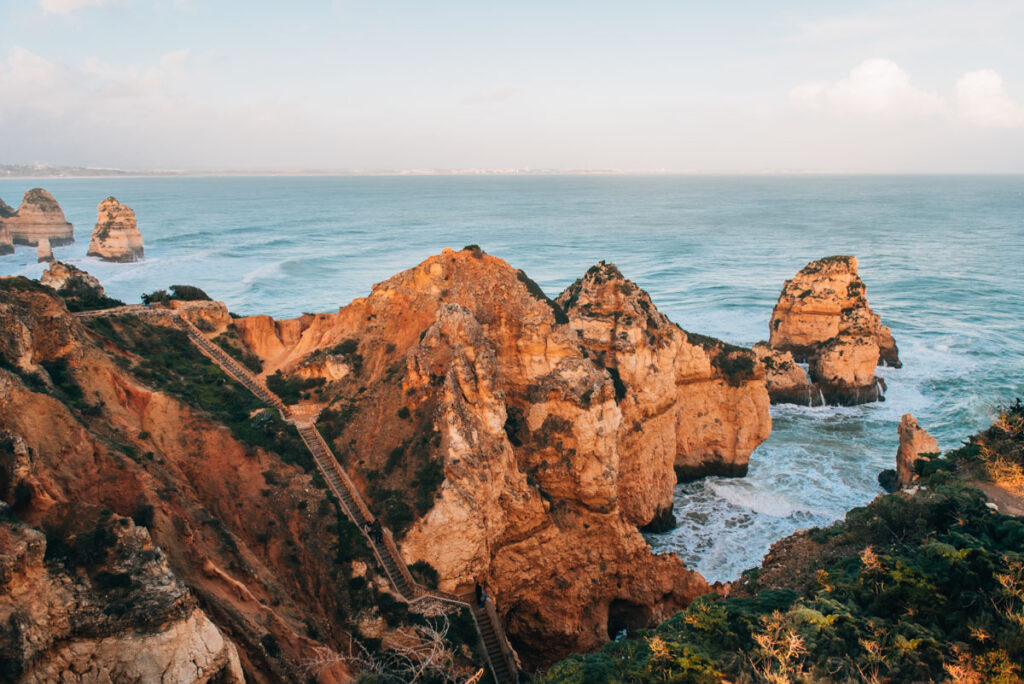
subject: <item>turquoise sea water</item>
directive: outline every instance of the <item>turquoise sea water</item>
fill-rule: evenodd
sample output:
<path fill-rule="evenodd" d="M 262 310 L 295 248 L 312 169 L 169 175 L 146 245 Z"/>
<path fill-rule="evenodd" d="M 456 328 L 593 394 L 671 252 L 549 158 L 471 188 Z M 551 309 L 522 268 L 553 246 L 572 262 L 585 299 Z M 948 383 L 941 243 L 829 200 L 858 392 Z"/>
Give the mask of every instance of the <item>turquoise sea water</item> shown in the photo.
<path fill-rule="evenodd" d="M 757 564 L 771 543 L 796 529 L 828 523 L 877 495 L 876 473 L 893 465 L 900 414 L 912 411 L 946 449 L 990 422 L 995 406 L 1024 393 L 1024 177 L 708 177 L 525 176 L 519 177 L 331 177 L 0 179 L 0 198 L 16 207 L 24 191 L 37 185 L 51 190 L 76 228 L 76 244 L 55 249 L 56 256 L 99 276 L 111 295 L 132 302 L 142 293 L 177 283 L 198 285 L 240 314 L 267 313 L 280 317 L 336 309 L 380 281 L 447 247 L 473 243 L 525 270 L 553 297 L 600 258 L 610 261 L 651 294 L 658 307 L 686 329 L 746 345 L 767 337 L 769 315 L 782 284 L 809 260 L 832 254 L 856 254 L 871 304 L 894 332 L 905 368 L 879 370 L 889 386 L 887 402 L 851 408 L 773 407 L 774 433 L 753 455 L 749 475 L 742 479 L 711 478 L 676 488 L 678 529 L 648 538 L 655 549 L 675 552 L 710 579 L 728 579 Z M 84 256 L 99 201 L 112 194 L 135 209 L 145 241 L 147 260 L 134 264 L 108 264 Z M 0 274 L 40 275 L 33 248 L 19 248 L 16 254 L 0 257 Z"/>

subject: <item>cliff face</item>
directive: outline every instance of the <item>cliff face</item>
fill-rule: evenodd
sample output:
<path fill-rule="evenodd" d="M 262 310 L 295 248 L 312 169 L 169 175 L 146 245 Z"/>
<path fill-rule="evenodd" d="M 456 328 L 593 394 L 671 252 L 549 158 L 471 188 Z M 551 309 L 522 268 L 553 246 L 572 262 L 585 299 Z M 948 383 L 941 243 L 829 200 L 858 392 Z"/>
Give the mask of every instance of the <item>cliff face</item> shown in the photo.
<path fill-rule="evenodd" d="M 12 519 L 0 524 L 0 645 L 0 667 L 6 681 L 30 682 L 167 681 L 195 683 L 216 682 L 241 684 L 244 679 L 236 648 L 199 608 L 190 591 L 172 574 L 162 553 L 151 545 L 148 532 L 126 519 L 84 505 L 67 505 L 51 508 L 46 521 L 47 534 Z"/>
<path fill-rule="evenodd" d="M 44 189 L 36 188 L 25 193 L 21 204 L 16 212 L 10 213 L 8 209 L 0 212 L 11 214 L 5 217 L 0 215 L 0 223 L 10 231 L 14 243 L 36 246 L 40 238 L 47 238 L 52 246 L 58 246 L 68 244 L 74 241 L 72 224 L 67 221 L 61 208 L 52 195 Z"/>
<path fill-rule="evenodd" d="M 808 361 L 810 378 L 821 391 L 826 403 L 850 405 L 884 399 L 884 385 L 874 374 L 874 368 L 882 364 L 899 367 L 898 351 L 890 330 L 870 308 L 865 295 L 865 287 L 858 275 L 856 258 L 847 256 L 833 256 L 812 262 L 785 283 L 771 318 L 769 346 L 774 350 L 791 353 L 795 361 Z"/>
<path fill-rule="evenodd" d="M 697 343 L 656 311 L 646 294 L 604 265 L 553 303 L 521 272 L 473 247 L 459 252 L 448 250 L 380 284 L 338 312 L 282 321 L 257 316 L 235 320 L 240 338 L 263 359 L 267 373 L 279 371 L 292 381 L 323 380 L 309 401 L 327 406 L 319 425 L 378 513 L 403 535 L 399 544 L 408 561 L 426 560 L 438 570 L 443 588 L 455 590 L 484 580 L 506 619 L 513 642 L 529 663 L 545 662 L 571 650 L 593 648 L 622 628 L 644 625 L 707 590 L 706 583 L 672 556 L 653 556 L 635 527 L 668 512 L 677 468 L 688 474 L 744 470 L 749 451 L 766 436 L 770 427 L 765 382 L 749 352 L 704 339 Z"/>
<path fill-rule="evenodd" d="M 128 262 L 141 260 L 144 256 L 142 236 L 138 229 L 134 211 L 126 205 L 122 205 L 113 197 L 108 197 L 99 204 L 97 212 L 97 222 L 92 233 L 87 254 L 107 261 Z"/>
<path fill-rule="evenodd" d="M 710 474 L 745 475 L 751 451 L 768 436 L 771 427 L 764 373 L 749 350 L 736 349 L 712 339 L 686 333 L 656 310 L 647 293 L 622 276 L 616 267 L 602 262 L 562 293 L 557 301 L 566 311 L 588 357 L 610 374 L 622 419 L 616 436 L 619 459 L 619 504 L 627 518 L 641 525 L 671 514 L 672 494 L 676 479 Z"/>
<path fill-rule="evenodd" d="M 249 682 L 305 681 L 309 661 L 346 650 L 359 621 L 382 620 L 371 589 L 349 585 L 360 563 L 364 585 L 374 585 L 375 571 L 366 567 L 367 554 L 345 535 L 337 509 L 294 461 L 301 449 L 274 425 L 272 415 L 253 406 L 244 390 L 227 395 L 233 384 L 193 351 L 182 335 L 132 318 L 96 319 L 92 331 L 72 316 L 52 290 L 21 278 L 0 279 L 0 431 L 11 448 L 0 450 L 0 494 L 24 524 L 41 529 L 69 502 L 110 510 L 145 525 L 174 575 L 199 599 L 203 613 L 182 609 L 175 619 L 154 627 L 134 612 L 126 613 L 130 626 L 78 636 L 96 656 L 95 667 L 143 667 L 121 661 L 138 653 L 155 653 L 156 663 L 199 663 L 203 650 L 217 664 L 231 649 L 217 647 L 217 638 L 231 640 Z M 59 645 L 67 633 L 58 621 L 39 625 L 39 643 L 57 643 L 46 662 L 59 663 L 70 657 Z M 346 681 L 349 674 L 336 662 L 318 674 L 320 683 Z M 58 570 L 32 570 L 47 587 L 67 584 Z M 185 402 L 181 397 L 199 397 L 206 409 Z M 150 570 L 129 571 L 133 581 Z M 71 610 L 72 623 L 84 614 Z M 110 640 L 115 631 L 127 641 Z"/>

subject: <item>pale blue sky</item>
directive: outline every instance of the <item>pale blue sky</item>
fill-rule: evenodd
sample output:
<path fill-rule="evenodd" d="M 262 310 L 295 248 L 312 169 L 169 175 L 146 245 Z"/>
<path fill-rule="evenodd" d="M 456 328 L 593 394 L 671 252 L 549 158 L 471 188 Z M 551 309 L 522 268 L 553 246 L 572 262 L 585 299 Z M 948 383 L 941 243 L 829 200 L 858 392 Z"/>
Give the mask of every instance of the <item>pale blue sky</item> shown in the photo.
<path fill-rule="evenodd" d="M 0 163 L 43 163 L 144 168 L 231 169 L 586 168 L 715 172 L 823 171 L 828 172 L 1024 172 L 1024 3 L 1019 0 L 866 2 L 423 2 L 222 2 L 214 0 L 5 0 L 0 7 Z"/>

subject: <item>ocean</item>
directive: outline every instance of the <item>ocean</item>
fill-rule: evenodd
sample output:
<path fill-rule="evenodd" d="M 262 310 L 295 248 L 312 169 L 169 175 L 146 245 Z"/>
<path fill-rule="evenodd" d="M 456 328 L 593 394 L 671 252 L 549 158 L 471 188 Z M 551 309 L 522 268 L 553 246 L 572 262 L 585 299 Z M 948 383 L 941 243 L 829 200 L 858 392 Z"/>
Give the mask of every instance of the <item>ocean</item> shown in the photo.
<path fill-rule="evenodd" d="M 905 367 L 879 369 L 889 388 L 886 402 L 849 408 L 774 406 L 772 436 L 753 453 L 747 478 L 712 478 L 676 487 L 677 529 L 647 537 L 654 550 L 675 553 L 710 580 L 727 580 L 758 564 L 771 543 L 801 528 L 826 525 L 879 494 L 876 473 L 894 466 L 899 416 L 911 411 L 946 450 L 990 423 L 999 405 L 1024 395 L 1024 176 L 776 176 L 748 177 L 639 176 L 347 176 L 339 177 L 227 177 L 0 179 L 0 197 L 15 208 L 29 187 L 50 189 L 75 227 L 76 243 L 54 249 L 56 256 L 99 277 L 111 296 L 137 303 L 140 294 L 179 283 L 199 286 L 240 314 L 264 313 L 279 317 L 335 310 L 382 280 L 442 250 L 473 243 L 523 269 L 553 297 L 598 260 L 607 260 L 650 293 L 657 307 L 685 329 L 746 346 L 767 338 L 770 313 L 783 283 L 810 260 L 833 254 L 855 254 L 871 306 L 892 329 Z M 136 211 L 146 250 L 145 262 L 113 265 L 85 256 L 98 202 L 112 194 Z M 0 275 L 40 276 L 34 249 L 22 247 L 13 255 L 0 256 Z"/>

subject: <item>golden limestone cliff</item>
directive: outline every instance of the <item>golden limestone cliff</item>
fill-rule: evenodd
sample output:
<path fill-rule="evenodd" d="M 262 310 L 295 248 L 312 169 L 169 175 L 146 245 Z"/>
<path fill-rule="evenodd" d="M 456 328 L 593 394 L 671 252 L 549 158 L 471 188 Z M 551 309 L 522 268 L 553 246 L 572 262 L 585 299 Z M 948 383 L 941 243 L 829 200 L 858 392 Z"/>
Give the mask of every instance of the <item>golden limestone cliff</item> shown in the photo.
<path fill-rule="evenodd" d="M 752 449 L 769 435 L 770 421 L 764 375 L 751 352 L 685 333 L 656 311 L 647 294 L 602 263 L 553 302 L 522 272 L 476 248 L 443 253 L 374 287 L 370 294 L 334 312 L 278 322 L 262 315 L 234 321 L 243 344 L 261 358 L 268 375 L 313 388 L 308 402 L 325 407 L 319 425 L 377 512 L 399 532 L 402 551 L 409 561 L 426 560 L 438 571 L 443 589 L 458 590 L 483 580 L 492 592 L 517 647 L 532 663 L 596 646 L 623 627 L 649 624 L 706 591 L 707 585 L 673 556 L 653 556 L 636 527 L 671 518 L 672 490 L 679 474 L 690 478 L 709 473 L 743 474 Z"/>
<path fill-rule="evenodd" d="M 484 583 L 526 668 L 598 646 L 623 629 L 654 624 L 710 589 L 674 555 L 653 555 L 637 526 L 670 524 L 672 490 L 678 476 L 744 472 L 751 451 L 771 430 L 764 372 L 750 351 L 682 331 L 659 313 L 644 292 L 607 264 L 599 264 L 553 302 L 525 274 L 476 248 L 445 252 L 389 279 L 338 311 L 279 322 L 265 316 L 232 318 L 218 301 L 173 301 L 168 304 L 256 372 L 288 403 L 310 413 L 376 514 L 395 532 L 406 561 L 432 565 L 442 589 L 462 591 Z M 198 663 L 200 643 L 177 641 L 179 625 L 192 624 L 207 645 L 216 643 L 207 619 L 227 643 L 210 662 L 229 673 L 232 644 L 247 681 L 346 681 L 352 670 L 339 655 L 370 638 L 384 648 L 408 640 L 409 622 L 359 536 L 328 495 L 294 429 L 199 355 L 186 337 L 152 309 L 95 318 L 75 317 L 55 289 L 98 307 L 102 294 L 93 278 L 58 261 L 46 273 L 48 287 L 19 277 L 0 281 L 0 493 L 17 525 L 43 530 L 71 505 L 111 512 L 145 527 L 171 573 L 199 600 L 200 614 L 179 610 L 158 629 L 140 623 L 135 632 L 178 644 L 160 663 Z M 148 601 L 145 584 L 122 602 L 129 607 Z M 62 582 L 62 566 L 46 565 L 38 576 Z M 40 627 L 41 639 L 68 639 L 55 627 Z M 0 644 L 17 636 L 0 628 Z M 97 535 L 98 523 L 75 534 Z M 116 572 L 97 565 L 84 573 Z"/>
<path fill-rule="evenodd" d="M 815 395 L 826 403 L 847 405 L 884 400 L 884 383 L 874 373 L 878 365 L 901 366 L 896 345 L 890 330 L 870 308 L 865 295 L 866 287 L 858 275 L 856 258 L 848 256 L 832 256 L 810 263 L 785 283 L 771 317 L 769 348 L 759 353 L 768 365 L 769 387 L 775 401 L 797 401 L 804 392 L 809 398 L 807 403 L 815 404 Z M 809 381 L 804 385 L 789 361 L 808 362 Z"/>

